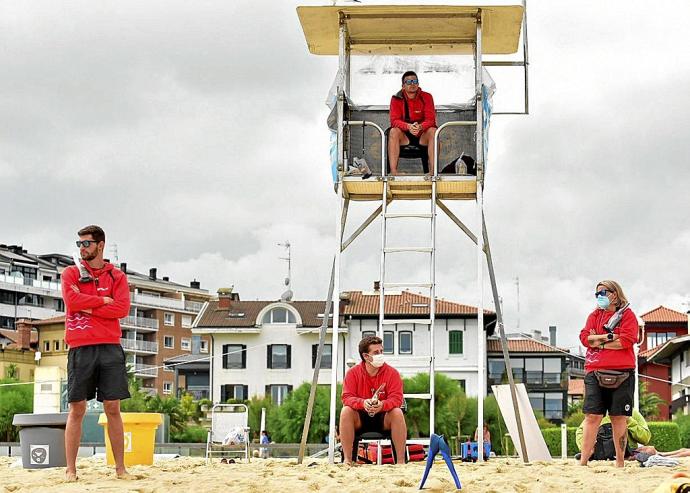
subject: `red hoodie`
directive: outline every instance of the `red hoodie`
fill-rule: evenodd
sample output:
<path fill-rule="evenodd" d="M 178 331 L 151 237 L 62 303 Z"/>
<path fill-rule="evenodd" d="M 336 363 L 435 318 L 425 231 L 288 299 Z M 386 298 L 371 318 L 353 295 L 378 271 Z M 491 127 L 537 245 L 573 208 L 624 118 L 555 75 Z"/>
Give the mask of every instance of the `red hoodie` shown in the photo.
<path fill-rule="evenodd" d="M 120 344 L 121 332 L 119 319 L 125 317 L 129 314 L 130 302 L 130 294 L 126 275 L 109 263 L 105 263 L 103 268 L 96 270 L 91 268 L 86 262 L 82 262 L 95 280 L 84 284 L 79 282 L 79 269 L 75 266 L 71 266 L 65 269 L 62 274 L 62 294 L 66 306 L 65 341 L 70 347 L 76 347 L 101 344 Z M 103 297 L 109 297 L 113 299 L 112 303 L 105 305 Z M 91 309 L 91 313 L 83 312 L 87 309 Z M 79 292 L 73 289 L 75 285 Z"/>
<path fill-rule="evenodd" d="M 615 312 L 603 309 L 597 308 L 588 316 L 585 327 L 580 331 L 580 339 L 583 345 L 587 348 L 585 364 L 585 372 L 608 369 L 612 370 L 631 369 L 635 368 L 635 358 L 633 346 L 637 341 L 639 328 L 636 316 L 629 308 L 624 311 L 618 326 L 613 331 L 619 336 L 619 340 L 624 349 L 602 349 L 598 347 L 590 348 L 587 339 L 591 329 L 595 329 L 595 334 L 605 334 L 604 326 Z"/>
<path fill-rule="evenodd" d="M 344 405 L 356 410 L 364 410 L 363 402 L 367 399 L 370 399 L 378 388 L 385 383 L 385 387 L 379 392 L 379 400 L 383 402 L 382 412 L 386 412 L 402 405 L 403 397 L 403 382 L 397 370 L 385 363 L 379 369 L 378 373 L 372 377 L 367 371 L 363 360 L 360 364 L 353 367 L 348 371 L 343 382 L 342 401 Z"/>
<path fill-rule="evenodd" d="M 423 91 L 419 88 L 415 99 L 408 99 L 404 91 L 400 91 L 391 98 L 390 107 L 390 126 L 399 128 L 405 132 L 409 132 L 408 123 L 412 123 L 417 122 L 421 123 L 423 132 L 432 127 L 436 127 L 435 105 L 431 94 Z M 407 121 L 405 118 L 405 101 L 409 111 Z"/>

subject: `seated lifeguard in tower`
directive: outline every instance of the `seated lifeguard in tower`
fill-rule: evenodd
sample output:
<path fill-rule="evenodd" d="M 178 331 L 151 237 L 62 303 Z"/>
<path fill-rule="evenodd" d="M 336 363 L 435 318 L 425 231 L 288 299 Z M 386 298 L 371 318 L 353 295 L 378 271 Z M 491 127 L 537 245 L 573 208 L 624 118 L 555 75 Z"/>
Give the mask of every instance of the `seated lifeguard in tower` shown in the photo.
<path fill-rule="evenodd" d="M 393 443 L 397 464 L 405 464 L 405 443 L 407 435 L 407 428 L 403 413 L 400 407 L 403 402 L 403 383 L 398 371 L 384 362 L 383 343 L 379 337 L 368 336 L 361 339 L 358 348 L 362 362 L 350 369 L 344 378 L 342 396 L 343 408 L 340 415 L 340 434 L 344 463 L 352 464 L 355 438 L 369 432 L 376 432 L 390 437 Z"/>
<path fill-rule="evenodd" d="M 434 101 L 431 94 L 421 89 L 418 76 L 414 71 L 406 71 L 402 77 L 402 87 L 400 91 L 392 96 L 390 104 L 390 121 L 391 127 L 388 134 L 388 156 L 391 175 L 397 175 L 398 162 L 402 149 L 407 157 L 419 157 L 422 161 L 423 173 L 429 174 L 429 162 L 434 163 L 434 137 L 436 130 L 436 115 Z"/>

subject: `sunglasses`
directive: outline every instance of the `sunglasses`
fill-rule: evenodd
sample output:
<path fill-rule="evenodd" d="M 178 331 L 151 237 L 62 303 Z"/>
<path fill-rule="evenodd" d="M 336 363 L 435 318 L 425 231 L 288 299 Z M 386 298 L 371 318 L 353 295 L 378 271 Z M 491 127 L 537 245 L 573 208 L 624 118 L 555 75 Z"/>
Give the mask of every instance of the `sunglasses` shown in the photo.
<path fill-rule="evenodd" d="M 98 242 L 94 240 L 80 240 L 76 241 L 77 248 L 78 247 L 84 246 L 82 247 L 87 248 L 92 244 L 97 244 Z"/>
<path fill-rule="evenodd" d="M 611 293 L 613 293 L 613 291 L 605 289 L 603 289 L 595 293 L 595 297 L 602 296 L 606 296 Z"/>
<path fill-rule="evenodd" d="M 418 84 L 419 82 L 419 80 L 417 79 L 409 79 L 404 81 L 404 84 L 409 85 Z"/>

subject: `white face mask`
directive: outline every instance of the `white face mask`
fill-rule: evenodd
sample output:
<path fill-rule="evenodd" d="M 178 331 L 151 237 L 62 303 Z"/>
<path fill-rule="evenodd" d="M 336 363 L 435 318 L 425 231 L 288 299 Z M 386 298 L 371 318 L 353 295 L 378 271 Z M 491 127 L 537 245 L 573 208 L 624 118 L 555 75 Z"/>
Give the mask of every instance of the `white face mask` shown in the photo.
<path fill-rule="evenodd" d="M 372 360 L 371 360 L 370 364 L 376 368 L 380 368 L 385 362 L 385 355 L 383 354 L 377 354 L 375 355 L 371 355 Z"/>

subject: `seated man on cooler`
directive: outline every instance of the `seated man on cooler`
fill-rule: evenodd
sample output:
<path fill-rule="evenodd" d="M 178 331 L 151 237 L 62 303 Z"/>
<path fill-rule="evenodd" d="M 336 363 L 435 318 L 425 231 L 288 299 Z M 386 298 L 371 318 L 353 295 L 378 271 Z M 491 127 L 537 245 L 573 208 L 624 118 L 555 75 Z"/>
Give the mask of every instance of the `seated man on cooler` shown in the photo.
<path fill-rule="evenodd" d="M 402 89 L 391 98 L 390 107 L 390 123 L 391 127 L 388 140 L 388 156 L 391 174 L 396 176 L 400 154 L 400 147 L 412 144 L 419 146 L 427 146 L 429 164 L 433 166 L 434 156 L 434 148 L 433 143 L 436 130 L 436 120 L 434 100 L 431 94 L 421 90 L 418 77 L 414 71 L 406 71 L 402 77 Z"/>
<path fill-rule="evenodd" d="M 347 372 L 343 384 L 342 398 L 343 406 L 340 416 L 340 437 L 345 464 L 351 464 L 355 433 L 390 431 L 393 444 L 396 454 L 398 464 L 405 464 L 405 443 L 407 435 L 407 429 L 403 413 L 400 407 L 403 402 L 403 382 L 397 370 L 386 364 L 384 360 L 382 339 L 372 336 L 367 336 L 360 341 L 358 349 L 362 361 Z M 373 395 L 378 391 L 377 398 Z"/>

